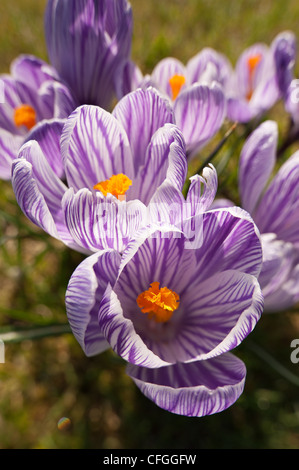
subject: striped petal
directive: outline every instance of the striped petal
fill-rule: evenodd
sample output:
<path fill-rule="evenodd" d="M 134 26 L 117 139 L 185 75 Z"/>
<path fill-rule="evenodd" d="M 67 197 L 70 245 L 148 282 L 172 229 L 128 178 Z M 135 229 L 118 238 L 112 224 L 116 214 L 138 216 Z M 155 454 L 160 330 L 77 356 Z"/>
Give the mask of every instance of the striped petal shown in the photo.
<path fill-rule="evenodd" d="M 105 249 L 114 249 L 119 252 L 123 251 L 128 242 L 136 233 L 146 221 L 146 208 L 139 200 L 131 201 L 119 201 L 114 197 L 105 197 L 99 193 L 92 192 L 87 189 L 82 189 L 75 193 L 72 188 L 66 192 L 62 201 L 62 206 L 64 213 L 67 228 L 76 242 L 84 248 L 92 252 Z"/>
<path fill-rule="evenodd" d="M 131 152 L 127 136 L 123 128 L 117 120 L 109 113 L 99 107 L 86 105 L 78 108 L 68 118 L 62 134 L 61 143 L 61 152 L 67 179 L 69 186 L 77 190 L 85 187 L 91 190 L 98 182 L 108 179 L 115 174 L 123 173 L 133 180 L 134 172 Z"/>
<path fill-rule="evenodd" d="M 18 135 L 14 135 L 4 129 L 0 129 L 0 179 L 5 180 L 11 180 L 11 169 L 13 160 L 17 157 L 19 151 L 24 141 L 23 137 Z"/>
<path fill-rule="evenodd" d="M 31 132 L 26 136 L 25 142 L 32 140 L 37 141 L 40 147 L 52 170 L 57 176 L 58 178 L 63 179 L 64 175 L 64 170 L 60 150 L 60 140 L 62 132 L 63 127 L 66 121 L 65 119 L 54 119 L 47 121 L 43 121 L 35 126 Z"/>
<path fill-rule="evenodd" d="M 186 360 L 198 359 L 205 360 L 227 352 L 238 346 L 254 328 L 262 313 L 264 304 L 260 286 L 256 277 L 235 271 L 230 270 L 220 272 L 202 282 L 190 284 L 180 298 L 185 311 L 184 321 L 176 338 L 176 351 L 184 351 Z"/>
<path fill-rule="evenodd" d="M 226 100 L 221 86 L 215 82 L 209 85 L 194 84 L 180 93 L 174 104 L 174 111 L 176 123 L 183 133 L 187 148 L 187 154 L 190 159 L 218 132 L 223 123 L 226 113 Z"/>
<path fill-rule="evenodd" d="M 124 128 L 129 140 L 132 152 L 135 170 L 136 175 L 138 170 L 145 162 L 147 148 L 155 132 L 166 123 L 174 123 L 173 111 L 167 100 L 162 97 L 157 91 L 150 87 L 146 89 L 139 89 L 127 95 L 117 104 L 112 113 L 113 115 Z"/>
<path fill-rule="evenodd" d="M 232 66 L 227 58 L 222 54 L 209 47 L 203 49 L 189 60 L 186 66 L 188 79 L 188 83 L 191 84 L 197 82 L 210 84 L 214 81 L 216 81 L 225 88 L 233 72 Z"/>
<path fill-rule="evenodd" d="M 297 262 L 289 274 L 285 282 L 280 285 L 277 289 L 273 290 L 270 294 L 265 297 L 265 312 L 269 313 L 282 312 L 299 304 L 299 265 L 297 259 Z"/>
<path fill-rule="evenodd" d="M 185 151 L 185 146 L 182 135 L 178 128 L 171 124 L 165 124 L 162 128 L 158 129 L 153 136 L 146 150 L 145 163 L 139 170 L 132 186 L 128 192 L 128 197 L 133 198 L 138 198 L 147 205 L 155 192 L 166 179 L 175 187 L 182 191 L 187 172 L 187 161 Z"/>
<path fill-rule="evenodd" d="M 59 80 L 59 78 L 56 70 L 44 61 L 32 55 L 28 54 L 22 54 L 15 59 L 14 59 L 11 65 L 10 70 L 11 74 L 14 78 L 23 82 L 29 84 L 33 87 L 38 88 L 46 81 L 51 80 Z"/>
<path fill-rule="evenodd" d="M 283 165 L 273 179 L 262 199 L 254 217 L 259 229 L 262 233 L 271 232 L 276 234 L 279 239 L 293 243 L 299 248 L 299 226 L 298 222 L 299 210 L 299 152 L 295 152 Z"/>
<path fill-rule="evenodd" d="M 132 12 L 130 4 L 125 0 L 104 0 L 100 4 L 94 0 L 79 0 L 74 3 L 72 0 L 50 0 L 47 5 L 45 16 L 45 27 L 47 47 L 50 60 L 62 79 L 70 86 L 80 104 L 93 104 L 106 108 L 110 107 L 114 92 L 114 74 L 121 60 L 127 59 L 130 53 L 132 30 Z"/>
<path fill-rule="evenodd" d="M 122 62 L 116 72 L 115 81 L 116 95 L 119 100 L 125 96 L 129 93 L 136 90 L 141 84 L 143 80 L 143 75 L 140 69 L 135 62 L 131 60 L 127 60 Z"/>
<path fill-rule="evenodd" d="M 98 313 L 101 300 L 106 288 L 109 283 L 114 283 L 117 273 L 120 260 L 120 256 L 117 252 L 111 251 L 101 251 L 85 259 L 77 268 L 72 275 L 67 288 L 65 301 L 68 319 L 73 333 L 79 343 L 87 356 L 92 356 L 100 353 L 110 347 L 109 344 L 101 333 L 98 321 Z"/>
<path fill-rule="evenodd" d="M 207 361 L 195 362 L 191 364 L 177 364 L 156 369 L 149 369 L 128 364 L 127 373 L 134 381 L 143 394 L 161 408 L 173 413 L 180 415 L 199 417 L 221 412 L 231 406 L 239 397 L 243 392 L 246 373 L 246 369 L 244 363 L 236 357 L 229 353 Z"/>
<path fill-rule="evenodd" d="M 276 153 L 278 137 L 278 127 L 275 121 L 266 121 L 256 128 L 246 141 L 241 152 L 239 164 L 239 191 L 243 208 L 247 211 L 253 213 L 274 167 L 276 159 Z"/>
<path fill-rule="evenodd" d="M 55 238 L 59 239 L 60 238 L 52 215 L 47 205 L 44 197 L 39 190 L 36 180 L 33 174 L 32 164 L 24 158 L 18 158 L 20 159 L 15 159 L 12 165 L 12 184 L 16 199 L 21 209 L 27 217 L 31 221 Z"/>
<path fill-rule="evenodd" d="M 294 33 L 290 31 L 283 31 L 275 37 L 271 45 L 272 53 L 273 53 L 276 71 L 276 78 L 279 90 L 280 90 L 281 94 L 285 97 L 292 80 L 294 77 L 294 73 L 297 50 L 296 37 Z"/>
<path fill-rule="evenodd" d="M 275 234 L 266 233 L 261 235 L 263 251 L 263 264 L 261 272 L 259 276 L 259 282 L 261 286 L 265 300 L 265 305 L 267 305 L 267 299 L 284 285 L 292 275 L 292 271 L 297 262 L 298 254 L 293 244 L 278 240 Z M 276 310 L 279 310 L 279 302 L 276 307 Z"/>
<path fill-rule="evenodd" d="M 209 167 L 206 167 L 203 169 L 202 176 L 196 175 L 190 178 L 190 185 L 187 196 L 186 202 L 190 204 L 191 208 L 191 213 L 194 215 L 208 210 L 211 206 L 215 198 L 217 192 L 218 186 L 218 181 L 217 172 L 215 168 L 210 163 Z"/>
<path fill-rule="evenodd" d="M 154 68 L 151 75 L 151 80 L 155 87 L 156 87 L 160 90 L 170 98 L 172 98 L 172 92 L 169 80 L 175 75 L 184 76 L 187 80 L 187 72 L 185 67 L 182 62 L 175 58 L 168 57 L 161 60 Z M 185 85 L 183 85 L 181 89 L 182 90 L 184 89 Z"/>
<path fill-rule="evenodd" d="M 207 212 L 202 215 L 202 242 L 201 247 L 196 251 L 197 261 L 197 270 L 195 275 L 201 280 L 204 280 L 219 272 L 231 269 L 250 274 L 257 277 L 262 267 L 262 250 L 259 232 L 248 213 L 237 207 L 230 207 L 232 208 L 220 209 Z"/>

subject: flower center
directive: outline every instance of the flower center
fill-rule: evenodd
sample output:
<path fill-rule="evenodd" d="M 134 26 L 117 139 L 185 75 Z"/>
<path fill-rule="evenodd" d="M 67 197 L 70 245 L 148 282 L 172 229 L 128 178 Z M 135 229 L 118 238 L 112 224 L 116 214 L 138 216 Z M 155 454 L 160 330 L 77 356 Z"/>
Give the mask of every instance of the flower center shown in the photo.
<path fill-rule="evenodd" d="M 125 175 L 121 173 L 122 174 L 113 175 L 108 179 L 104 181 L 98 183 L 92 188 L 102 192 L 105 197 L 109 193 L 116 197 L 116 198 L 123 199 L 126 192 L 132 184 L 132 180 Z"/>
<path fill-rule="evenodd" d="M 262 55 L 258 53 L 258 54 L 251 56 L 247 59 L 247 63 L 249 74 L 249 90 L 246 96 L 247 100 L 250 100 L 252 96 L 254 89 L 254 84 L 253 84 L 256 71 L 257 67 L 260 62 L 262 58 Z"/>
<path fill-rule="evenodd" d="M 148 318 L 153 318 L 156 322 L 160 323 L 164 323 L 168 321 L 172 316 L 174 311 L 179 307 L 179 295 L 175 292 L 171 290 L 166 287 L 159 288 L 159 282 L 153 282 L 150 286 L 150 288 L 139 295 L 136 301 L 141 310 L 142 313 L 148 313 Z"/>
<path fill-rule="evenodd" d="M 175 100 L 177 97 L 182 87 L 185 83 L 185 78 L 183 75 L 179 75 L 175 74 L 169 80 L 169 84 L 171 88 L 172 94 L 172 100 Z"/>
<path fill-rule="evenodd" d="M 16 126 L 20 127 L 21 126 L 25 126 L 29 130 L 36 125 L 36 113 L 33 107 L 27 104 L 22 104 L 22 105 L 14 109 L 14 121 L 16 125 Z"/>

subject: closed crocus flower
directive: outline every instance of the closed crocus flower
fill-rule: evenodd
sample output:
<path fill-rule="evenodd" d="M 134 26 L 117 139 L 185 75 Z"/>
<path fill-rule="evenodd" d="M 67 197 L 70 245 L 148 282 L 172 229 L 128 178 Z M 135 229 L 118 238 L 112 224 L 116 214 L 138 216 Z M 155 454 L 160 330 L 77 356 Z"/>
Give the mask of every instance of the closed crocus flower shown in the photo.
<path fill-rule="evenodd" d="M 126 0 L 49 0 L 47 6 L 45 14 L 45 27 L 47 48 L 50 61 L 57 71 L 59 75 L 70 87 L 79 104 L 89 104 L 98 105 L 106 109 L 110 109 L 114 95 L 114 79 L 115 71 L 121 61 L 129 57 L 131 50 L 132 28 L 132 13 L 130 3 Z"/>
<path fill-rule="evenodd" d="M 189 214 L 193 222 L 201 224 L 201 238 L 196 243 L 190 242 L 190 233 L 175 227 L 163 224 L 158 228 L 152 226 L 135 234 L 135 238 L 128 244 L 122 255 L 113 250 L 104 250 L 88 257 L 77 267 L 70 280 L 66 295 L 67 314 L 73 332 L 88 357 L 97 354 L 110 347 L 128 363 L 127 372 L 143 393 L 160 407 L 177 414 L 197 417 L 220 412 L 233 404 L 243 392 L 246 372 L 245 364 L 231 353 L 254 328 L 262 312 L 263 302 L 257 278 L 261 267 L 262 255 L 260 240 L 254 224 L 244 211 L 234 208 Z M 205 208 L 213 191 L 207 183 L 201 207 Z M 195 198 L 200 206 L 200 194 L 196 190 L 189 202 Z M 210 174 L 213 180 L 213 170 Z"/>
<path fill-rule="evenodd" d="M 2 99 L 0 105 L 0 178 L 6 180 L 11 179 L 11 166 L 12 162 L 17 156 L 21 146 L 28 137 L 30 133 L 38 124 L 44 120 L 49 120 L 55 118 L 66 118 L 75 108 L 75 102 L 70 92 L 66 86 L 60 82 L 54 69 L 41 60 L 33 56 L 27 55 L 22 55 L 15 59 L 11 65 L 10 74 L 5 74 L 1 75 L 1 89 Z"/>
<path fill-rule="evenodd" d="M 299 301 L 299 155 L 298 151 L 292 155 L 281 167 L 270 181 L 276 160 L 276 152 L 278 133 L 277 124 L 273 121 L 265 121 L 251 134 L 245 143 L 241 153 L 239 167 L 239 190 L 242 207 L 251 214 L 261 234 L 263 249 L 263 265 L 259 279 L 265 299 L 265 310 L 270 312 L 281 311 L 293 306 Z M 214 207 L 233 205 L 231 201 L 218 201 Z"/>
<path fill-rule="evenodd" d="M 272 42 L 270 47 L 263 43 L 257 43 L 247 48 L 238 59 L 229 89 L 228 100 L 228 116 L 231 120 L 246 123 L 255 118 L 260 117 L 276 103 L 278 99 L 282 97 L 282 92 L 285 88 L 289 79 L 288 77 L 293 66 L 292 61 L 294 58 L 294 38 L 291 33 L 285 32 L 277 36 Z"/>
<path fill-rule="evenodd" d="M 61 240 L 74 249 L 87 253 L 109 248 L 122 252 L 127 242 L 140 226 L 147 223 L 145 216 L 146 208 L 161 184 L 166 180 L 181 191 L 185 181 L 187 169 L 187 163 L 183 138 L 177 127 L 173 125 L 173 113 L 167 102 L 154 90 L 148 89 L 133 92 L 122 99 L 111 113 L 97 106 L 85 105 L 78 108 L 70 115 L 62 129 L 56 121 L 42 125 L 31 135 L 31 139 L 21 148 L 19 158 L 14 162 L 12 183 L 18 203 L 27 217 L 51 235 Z M 54 153 L 60 162 L 64 175 L 63 180 L 49 164 Z"/>
<path fill-rule="evenodd" d="M 176 58 L 169 57 L 162 60 L 155 67 L 150 75 L 143 76 L 138 66 L 131 61 L 123 62 L 118 69 L 117 89 L 119 98 L 130 90 L 138 87 L 145 88 L 149 86 L 155 87 L 169 99 L 175 116 L 175 122 L 182 132 L 186 142 L 187 156 L 190 161 L 215 135 L 221 127 L 226 116 L 226 102 L 224 88 L 230 72 L 230 67 L 226 58 L 208 47 L 189 61 L 186 66 Z"/>

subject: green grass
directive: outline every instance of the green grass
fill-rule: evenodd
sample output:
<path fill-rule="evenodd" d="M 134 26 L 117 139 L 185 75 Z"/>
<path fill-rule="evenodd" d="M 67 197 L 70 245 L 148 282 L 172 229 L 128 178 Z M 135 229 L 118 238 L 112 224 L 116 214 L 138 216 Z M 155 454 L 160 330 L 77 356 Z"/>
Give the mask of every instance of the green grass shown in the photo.
<path fill-rule="evenodd" d="M 281 314 L 264 315 L 254 331 L 235 352 L 245 361 L 248 370 L 245 390 L 238 402 L 223 413 L 199 419 L 176 416 L 160 409 L 144 397 L 126 375 L 124 363 L 110 351 L 93 358 L 86 358 L 72 334 L 55 337 L 31 339 L 26 336 L 23 341 L 6 345 L 6 363 L 0 365 L 0 449 L 77 448 L 114 449 L 151 448 L 219 449 L 282 448 L 299 448 L 299 411 L 298 385 L 277 367 L 276 361 L 291 374 L 299 377 L 298 366 L 290 362 L 291 340 L 299 336 L 299 312 L 295 310 Z M 150 0 L 132 0 L 134 19 L 134 32 L 132 54 L 144 73 L 151 72 L 157 61 L 166 56 L 175 56 L 185 63 L 205 46 L 213 47 L 226 54 L 234 64 L 242 50 L 254 42 L 261 41 L 270 43 L 276 34 L 285 29 L 290 29 L 296 32 L 299 18 L 299 4 L 294 0 L 281 2 L 265 1 L 242 1 Z M 27 221 L 16 204 L 10 183 L 1 182 L 0 203 L 0 280 L 2 289 L 0 295 L 0 328 L 6 332 L 12 329 L 29 331 L 40 326 L 66 323 L 64 296 L 69 277 L 84 256 L 66 249 L 63 245 L 44 234 Z M 0 33 L 1 69 L 3 73 L 8 72 L 10 63 L 20 53 L 31 53 L 47 60 L 43 31 L 43 12 L 46 0 L 2 0 L 0 7 L 1 28 Z M 230 159 L 218 178 L 222 195 L 237 199 L 236 180 L 236 163 L 240 149 L 238 130 L 225 145 L 215 160 L 217 165 L 227 153 Z M 274 111 L 281 129 L 285 128 L 285 114 L 279 105 Z M 62 431 L 56 426 L 61 417 L 68 417 L 71 421 L 70 429 Z"/>

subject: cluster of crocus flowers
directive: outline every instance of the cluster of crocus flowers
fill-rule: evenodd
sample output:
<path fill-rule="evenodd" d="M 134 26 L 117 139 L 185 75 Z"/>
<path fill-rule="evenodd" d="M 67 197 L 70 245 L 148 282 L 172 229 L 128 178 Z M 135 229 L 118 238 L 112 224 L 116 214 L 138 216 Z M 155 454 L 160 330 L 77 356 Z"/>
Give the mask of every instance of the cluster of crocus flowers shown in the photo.
<path fill-rule="evenodd" d="M 270 47 L 257 43 L 243 52 L 234 70 L 226 56 L 206 47 L 185 64 L 172 57 L 161 59 L 150 75 L 144 75 L 130 57 L 132 26 L 132 12 L 128 0 L 48 0 L 45 17 L 46 40 L 51 66 L 34 57 L 24 57 L 14 63 L 2 115 L 0 132 L 4 158 L 10 159 L 12 184 L 18 204 L 29 220 L 70 248 L 86 254 L 86 258 L 71 275 L 66 292 L 66 312 L 73 333 L 88 357 L 110 348 L 127 363 L 127 372 L 142 392 L 162 408 L 174 413 L 197 417 L 219 412 L 231 406 L 243 392 L 246 373 L 245 364 L 231 352 L 251 333 L 262 314 L 264 302 L 268 310 L 282 309 L 298 302 L 299 255 L 298 208 L 298 153 L 288 160 L 265 189 L 274 167 L 278 128 L 271 120 L 261 124 L 246 140 L 240 159 L 239 184 L 242 208 L 229 201 L 217 201 L 218 178 L 216 169 L 211 165 L 187 180 L 189 162 L 221 129 L 226 119 L 243 124 L 260 117 L 280 98 L 287 100 L 294 70 L 294 35 L 286 32 L 277 36 Z M 17 137 L 14 153 L 6 150 L 9 133 Z M 186 181 L 189 188 L 185 197 L 183 191 Z M 119 101 L 112 106 L 115 95 Z"/>

